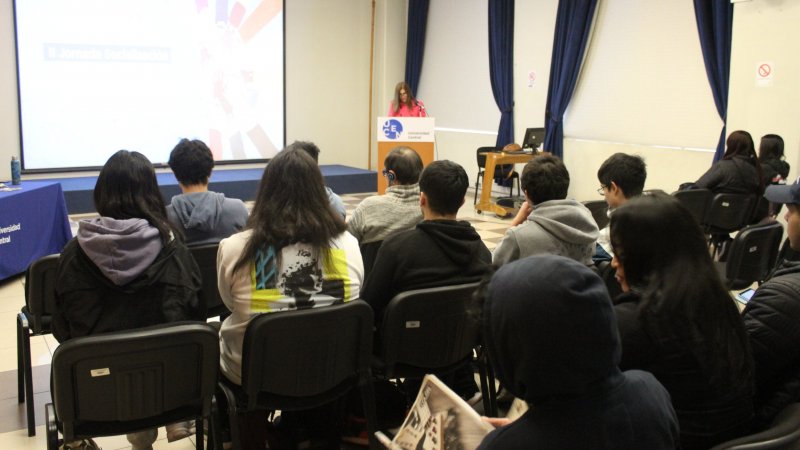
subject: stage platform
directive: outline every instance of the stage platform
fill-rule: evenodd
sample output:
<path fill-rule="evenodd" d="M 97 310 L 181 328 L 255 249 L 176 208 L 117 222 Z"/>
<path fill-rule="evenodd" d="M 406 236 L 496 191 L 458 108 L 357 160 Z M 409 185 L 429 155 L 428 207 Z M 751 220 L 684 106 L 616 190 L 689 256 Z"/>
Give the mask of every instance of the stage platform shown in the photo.
<path fill-rule="evenodd" d="M 211 181 L 209 186 L 210 190 L 224 193 L 227 197 L 241 199 L 245 201 L 254 200 L 257 188 L 263 173 L 263 169 L 217 169 L 212 174 Z M 320 168 L 326 183 L 337 194 L 347 194 L 369 192 L 375 192 L 377 188 L 377 172 L 340 165 L 321 165 Z M 47 179 L 61 184 L 69 214 L 94 213 L 93 192 L 97 176 L 88 177 L 59 178 Z M 180 193 L 177 181 L 171 172 L 157 174 L 158 182 L 165 202 L 169 203 L 171 197 Z"/>

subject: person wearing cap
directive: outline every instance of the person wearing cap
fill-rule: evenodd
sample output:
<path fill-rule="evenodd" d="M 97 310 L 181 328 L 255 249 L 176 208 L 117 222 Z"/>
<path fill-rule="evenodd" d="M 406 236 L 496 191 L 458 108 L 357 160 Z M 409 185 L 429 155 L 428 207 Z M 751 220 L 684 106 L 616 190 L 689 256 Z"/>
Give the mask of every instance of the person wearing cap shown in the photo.
<path fill-rule="evenodd" d="M 679 448 L 679 434 L 676 416 L 666 389 L 648 372 L 633 370 L 622 372 L 619 368 L 621 349 L 614 310 L 603 282 L 594 272 L 583 264 L 561 256 L 541 255 L 526 258 L 501 266 L 482 291 L 483 305 L 482 326 L 489 356 L 498 379 L 512 394 L 528 403 L 531 408 L 518 419 L 493 431 L 484 438 L 478 450 L 552 449 L 561 448 L 668 449 Z M 497 426 L 499 420 L 488 420 Z"/>
<path fill-rule="evenodd" d="M 800 325 L 800 261 L 784 260 L 776 269 L 771 278 L 759 287 L 743 311 L 743 318 L 750 342 L 755 364 L 755 392 L 756 426 L 767 427 L 778 412 L 791 403 L 800 401 Z M 800 251 L 800 178 L 792 185 L 768 185 L 764 197 L 771 202 L 786 204 L 788 210 L 785 216 L 789 243 L 792 250 Z"/>

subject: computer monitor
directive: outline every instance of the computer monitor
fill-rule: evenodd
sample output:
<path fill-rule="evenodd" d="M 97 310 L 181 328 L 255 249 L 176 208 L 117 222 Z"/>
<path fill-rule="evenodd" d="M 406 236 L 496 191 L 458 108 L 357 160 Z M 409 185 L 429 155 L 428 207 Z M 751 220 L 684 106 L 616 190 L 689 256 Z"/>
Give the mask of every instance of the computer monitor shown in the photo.
<path fill-rule="evenodd" d="M 522 149 L 530 149 L 536 152 L 543 143 L 545 136 L 545 128 L 527 128 L 524 137 L 522 144 Z"/>

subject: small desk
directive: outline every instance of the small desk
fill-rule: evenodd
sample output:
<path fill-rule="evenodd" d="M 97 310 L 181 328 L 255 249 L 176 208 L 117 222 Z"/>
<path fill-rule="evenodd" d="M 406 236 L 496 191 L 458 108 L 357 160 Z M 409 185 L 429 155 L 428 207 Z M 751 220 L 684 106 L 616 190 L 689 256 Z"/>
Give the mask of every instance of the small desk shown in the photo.
<path fill-rule="evenodd" d="M 49 181 L 23 181 L 18 187 L 23 189 L 14 191 L 0 191 L 0 280 L 24 272 L 31 263 L 42 256 L 61 252 L 64 246 L 72 238 L 64 197 L 60 183 Z"/>
<path fill-rule="evenodd" d="M 502 207 L 491 201 L 491 194 L 495 169 L 496 165 L 526 163 L 541 153 L 534 154 L 523 152 L 487 152 L 480 155 L 486 155 L 486 161 L 483 175 L 481 196 L 478 202 L 474 207 L 476 211 L 480 213 L 484 211 L 492 212 L 502 217 L 507 215 L 511 210 Z"/>

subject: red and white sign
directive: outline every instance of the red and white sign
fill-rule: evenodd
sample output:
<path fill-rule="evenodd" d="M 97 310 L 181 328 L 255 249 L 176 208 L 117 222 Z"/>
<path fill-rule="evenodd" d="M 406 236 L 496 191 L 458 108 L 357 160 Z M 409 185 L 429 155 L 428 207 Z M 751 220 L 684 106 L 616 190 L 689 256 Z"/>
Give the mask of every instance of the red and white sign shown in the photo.
<path fill-rule="evenodd" d="M 774 62 L 763 61 L 756 64 L 756 86 L 771 86 L 773 82 L 774 76 Z"/>

